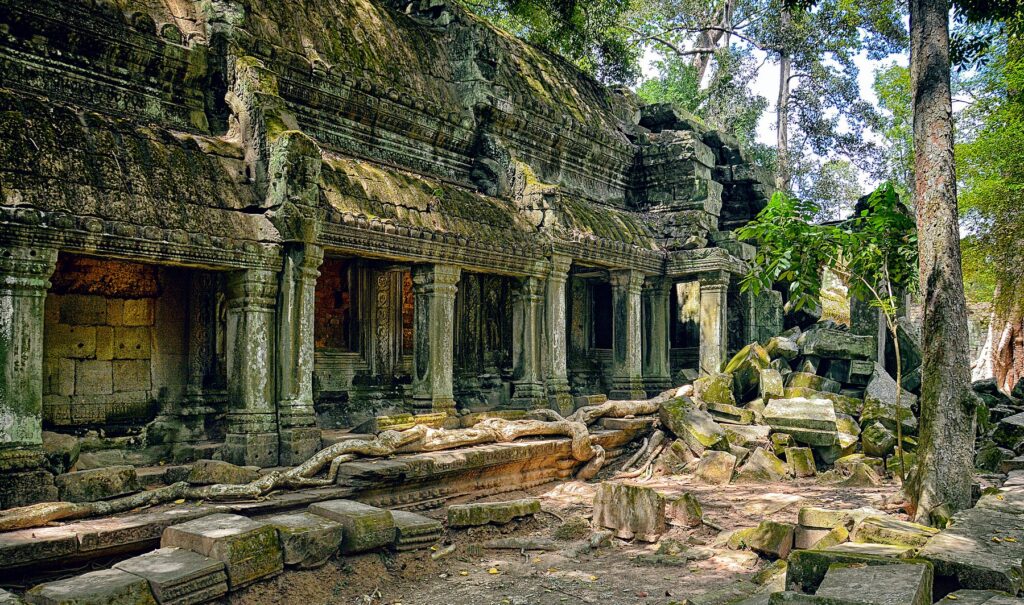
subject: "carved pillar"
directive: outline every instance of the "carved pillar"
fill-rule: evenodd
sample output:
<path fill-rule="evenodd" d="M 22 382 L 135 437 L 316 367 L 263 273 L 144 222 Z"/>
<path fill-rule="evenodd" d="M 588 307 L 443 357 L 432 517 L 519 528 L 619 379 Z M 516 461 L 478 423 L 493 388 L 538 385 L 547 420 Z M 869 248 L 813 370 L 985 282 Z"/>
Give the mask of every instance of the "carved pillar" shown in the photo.
<path fill-rule="evenodd" d="M 227 303 L 228 311 L 227 340 L 228 404 L 226 437 L 223 452 L 224 459 L 232 463 L 265 467 L 276 466 L 279 462 L 279 442 L 275 390 L 274 392 L 275 309 L 278 281 L 276 273 L 266 270 L 250 269 L 230 273 L 227 286 Z"/>
<path fill-rule="evenodd" d="M 659 277 L 649 277 L 644 283 L 642 292 L 643 314 L 643 353 L 642 357 L 644 384 L 648 396 L 653 396 L 671 387 L 670 354 L 669 338 L 670 334 L 670 295 L 672 284 L 671 279 Z"/>
<path fill-rule="evenodd" d="M 454 413 L 455 407 L 453 392 L 453 353 L 454 307 L 460 268 L 455 266 L 439 265 L 418 265 L 413 268 L 414 302 L 414 360 L 412 392 L 415 406 L 422 409 Z"/>
<path fill-rule="evenodd" d="M 613 366 L 611 399 L 642 399 L 645 395 L 643 385 L 641 339 L 641 290 L 644 278 L 642 273 L 629 269 L 609 271 L 612 288 L 613 333 Z"/>
<path fill-rule="evenodd" d="M 700 331 L 699 366 L 701 375 L 720 371 L 727 356 L 727 305 L 729 277 L 724 271 L 701 275 L 700 280 Z"/>
<path fill-rule="evenodd" d="M 513 404 L 518 407 L 534 408 L 545 406 L 546 398 L 541 365 L 541 331 L 543 295 L 543 281 L 533 276 L 522 278 L 513 299 Z"/>
<path fill-rule="evenodd" d="M 18 506 L 44 500 L 55 499 L 57 494 L 50 474 L 40 469 L 44 460 L 42 449 L 42 419 L 44 304 L 50 278 L 56 266 L 57 250 L 24 246 L 14 247 L 0 247 L 0 507 Z"/>
<path fill-rule="evenodd" d="M 280 454 L 279 465 L 296 465 L 305 461 L 321 448 L 321 433 L 317 426 L 313 404 L 312 379 L 314 368 L 314 321 L 316 280 L 319 276 L 319 267 L 323 260 L 323 250 L 318 245 L 306 244 L 287 244 L 284 253 L 284 263 L 280 280 L 278 327 L 277 386 Z"/>
<path fill-rule="evenodd" d="M 546 283 L 545 316 L 546 320 L 544 332 L 546 337 L 547 381 L 548 395 L 555 410 L 572 411 L 572 398 L 569 392 L 569 385 L 567 371 L 567 329 L 566 318 L 567 310 L 566 285 L 572 258 L 566 256 L 554 255 L 551 260 L 552 266 Z"/>

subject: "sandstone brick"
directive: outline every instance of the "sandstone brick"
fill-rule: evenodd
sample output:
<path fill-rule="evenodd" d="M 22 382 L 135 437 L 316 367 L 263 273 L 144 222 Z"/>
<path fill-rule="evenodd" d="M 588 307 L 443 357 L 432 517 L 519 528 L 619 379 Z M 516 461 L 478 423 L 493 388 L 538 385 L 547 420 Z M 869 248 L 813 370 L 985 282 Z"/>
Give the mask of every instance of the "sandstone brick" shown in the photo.
<path fill-rule="evenodd" d="M 389 545 L 394 542 L 396 533 L 392 512 L 349 500 L 332 500 L 311 505 L 308 510 L 312 513 L 324 517 L 343 525 L 344 536 L 340 551 L 344 554 L 349 554 L 371 550 Z"/>
<path fill-rule="evenodd" d="M 149 360 L 119 360 L 113 362 L 113 390 L 117 392 L 148 391 L 152 388 Z"/>
<path fill-rule="evenodd" d="M 88 360 L 81 360 L 76 362 L 75 394 L 100 395 L 113 393 L 113 367 L 111 361 Z"/>
<path fill-rule="evenodd" d="M 33 588 L 26 593 L 26 600 L 33 605 L 157 605 L 146 579 L 114 568 L 87 573 L 62 580 L 42 584 Z"/>
<path fill-rule="evenodd" d="M 107 306 L 104 297 L 93 295 L 65 295 L 60 302 L 60 321 L 65 324 L 78 325 L 102 325 L 106 323 L 106 317 Z"/>
<path fill-rule="evenodd" d="M 229 588 L 235 590 L 261 579 L 281 573 L 284 563 L 277 530 L 272 525 L 235 514 L 215 514 L 166 528 L 161 539 L 161 547 L 174 547 L 183 548 L 220 561 L 226 565 Z"/>
<path fill-rule="evenodd" d="M 114 346 L 113 355 L 114 359 L 148 359 L 151 355 L 151 330 L 147 327 L 114 327 Z"/>
<path fill-rule="evenodd" d="M 225 566 L 223 562 L 186 550 L 177 548 L 162 548 L 115 564 L 113 568 L 130 573 L 147 580 L 154 595 L 161 605 L 192 605 L 216 599 L 226 594 L 228 590 Z"/>
<path fill-rule="evenodd" d="M 124 300 L 123 309 L 123 325 L 128 326 L 148 326 L 154 324 L 154 308 L 153 299 L 146 298 L 142 299 L 128 299 Z"/>

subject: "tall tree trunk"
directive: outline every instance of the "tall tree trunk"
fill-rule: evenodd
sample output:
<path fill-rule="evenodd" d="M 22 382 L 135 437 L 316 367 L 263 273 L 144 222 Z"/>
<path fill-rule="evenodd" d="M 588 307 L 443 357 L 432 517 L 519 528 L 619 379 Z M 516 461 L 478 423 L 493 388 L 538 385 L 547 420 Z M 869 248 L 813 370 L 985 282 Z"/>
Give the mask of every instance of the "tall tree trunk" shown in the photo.
<path fill-rule="evenodd" d="M 791 185 L 790 162 L 788 140 L 789 112 L 791 61 L 791 57 L 787 51 L 780 55 L 780 77 L 779 92 L 777 102 L 777 119 L 776 123 L 777 135 L 777 156 L 775 184 L 777 189 L 784 191 L 790 191 Z"/>
<path fill-rule="evenodd" d="M 726 0 L 722 7 L 716 10 L 711 20 L 711 28 L 704 30 L 697 36 L 694 46 L 696 48 L 715 48 L 719 46 L 728 47 L 730 40 L 730 34 L 729 29 L 731 25 L 732 13 L 732 0 Z M 699 53 L 693 56 L 692 64 L 696 71 L 696 79 L 699 87 L 703 82 L 713 56 L 711 53 Z"/>
<path fill-rule="evenodd" d="M 915 517 L 918 522 L 930 522 L 930 512 L 942 504 L 952 513 L 970 506 L 975 432 L 975 398 L 970 387 L 970 368 L 967 314 L 962 278 L 953 148 L 949 47 L 949 0 L 910 0 L 911 74 L 914 116 L 915 172 L 915 199 L 919 231 L 920 273 L 924 302 L 922 333 L 923 349 L 920 438 L 918 453 L 918 471 L 908 487 L 907 494 L 916 507 Z"/>
<path fill-rule="evenodd" d="M 1000 288 L 995 297 L 995 304 L 990 331 L 992 337 L 991 350 L 992 374 L 1001 390 L 1009 394 L 1024 377 L 1024 299 L 1020 298 L 1019 290 L 1008 288 L 1010 294 L 1005 297 L 999 295 L 1007 290 Z"/>

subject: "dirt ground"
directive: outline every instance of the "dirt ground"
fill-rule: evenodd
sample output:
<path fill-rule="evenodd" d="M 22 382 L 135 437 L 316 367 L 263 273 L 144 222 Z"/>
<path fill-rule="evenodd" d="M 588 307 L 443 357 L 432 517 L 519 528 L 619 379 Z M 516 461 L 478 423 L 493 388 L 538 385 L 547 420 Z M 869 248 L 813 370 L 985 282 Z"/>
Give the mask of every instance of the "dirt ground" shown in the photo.
<path fill-rule="evenodd" d="M 595 483 L 562 482 L 484 500 L 506 500 L 530 496 L 541 498 L 543 513 L 505 525 L 450 531 L 436 550 L 389 555 L 377 554 L 337 559 L 314 571 L 289 571 L 275 579 L 230 595 L 231 605 L 301 604 L 306 605 L 554 605 L 588 603 L 607 605 L 661 605 L 718 588 L 733 580 L 748 578 L 770 562 L 746 551 L 733 551 L 724 546 L 724 535 L 712 527 L 728 530 L 753 526 L 766 519 L 795 523 L 800 506 L 813 506 L 841 508 L 867 506 L 887 510 L 897 488 L 894 484 L 876 488 L 839 488 L 804 479 L 772 484 L 709 486 L 681 476 L 655 478 L 643 484 L 667 494 L 693 493 L 702 505 L 708 524 L 695 529 L 671 527 L 656 545 L 612 539 L 612 545 L 589 551 L 585 539 L 561 541 L 557 551 L 484 549 L 480 544 L 493 538 L 522 537 L 551 539 L 563 520 L 591 515 Z M 636 558 L 680 543 L 686 552 L 703 552 L 704 559 L 653 564 Z M 436 560 L 430 555 L 454 545 L 454 551 Z M 441 519 L 444 509 L 424 513 Z"/>

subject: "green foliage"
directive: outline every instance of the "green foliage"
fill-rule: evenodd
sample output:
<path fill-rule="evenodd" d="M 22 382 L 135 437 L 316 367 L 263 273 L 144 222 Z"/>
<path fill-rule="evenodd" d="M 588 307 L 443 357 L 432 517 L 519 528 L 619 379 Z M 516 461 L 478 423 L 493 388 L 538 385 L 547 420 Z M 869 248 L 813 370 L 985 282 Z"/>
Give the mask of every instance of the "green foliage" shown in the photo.
<path fill-rule="evenodd" d="M 739 238 L 756 242 L 758 251 L 750 270 L 741 283 L 741 289 L 757 293 L 779 283 L 787 284 L 789 301 L 794 309 L 817 305 L 822 289 L 822 270 L 828 268 L 845 279 L 851 296 L 869 302 L 890 314 L 896 307 L 895 292 L 915 290 L 917 281 L 917 238 L 914 220 L 900 201 L 892 183 L 885 183 L 869 195 L 860 214 L 837 224 L 816 224 L 815 220 L 822 208 L 813 201 L 800 200 L 781 192 L 776 193 L 755 219 L 737 231 Z"/>
<path fill-rule="evenodd" d="M 863 193 L 857 168 L 849 161 L 842 159 L 830 159 L 823 162 L 814 162 L 812 170 L 805 171 L 801 170 L 795 174 L 796 186 L 804 199 L 814 202 L 819 208 L 819 213 L 815 218 L 819 221 L 837 220 L 850 213 Z"/>
<path fill-rule="evenodd" d="M 881 111 L 877 114 L 874 128 L 882 137 L 883 141 L 871 172 L 876 179 L 892 181 L 902 199 L 909 199 L 913 188 L 914 160 L 913 127 L 911 85 L 909 68 L 902 65 L 895 64 L 875 71 L 873 87 Z"/>

